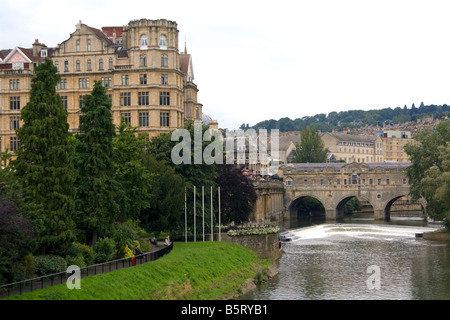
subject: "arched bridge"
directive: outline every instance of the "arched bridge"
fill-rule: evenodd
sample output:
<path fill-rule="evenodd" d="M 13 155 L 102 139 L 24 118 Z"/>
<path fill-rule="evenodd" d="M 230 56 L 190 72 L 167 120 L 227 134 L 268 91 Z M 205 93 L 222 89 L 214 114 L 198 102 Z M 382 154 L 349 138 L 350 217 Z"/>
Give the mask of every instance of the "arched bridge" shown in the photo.
<path fill-rule="evenodd" d="M 344 204 L 355 196 L 360 200 L 369 202 L 373 208 L 375 220 L 390 220 L 390 206 L 398 199 L 409 194 L 410 187 L 404 169 L 411 164 L 407 162 L 397 162 L 395 163 L 312 163 L 288 164 L 280 167 L 285 188 L 284 201 L 285 214 L 292 216 L 297 214 L 296 205 L 303 197 L 312 197 L 320 201 L 324 205 L 326 220 L 336 220 L 344 217 Z"/>

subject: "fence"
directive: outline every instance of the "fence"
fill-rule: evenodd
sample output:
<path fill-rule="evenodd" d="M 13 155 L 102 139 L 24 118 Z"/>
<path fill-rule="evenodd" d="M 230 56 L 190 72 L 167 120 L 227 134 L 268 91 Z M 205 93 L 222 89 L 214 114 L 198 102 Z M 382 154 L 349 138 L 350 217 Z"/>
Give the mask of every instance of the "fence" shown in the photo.
<path fill-rule="evenodd" d="M 171 252 L 174 244 L 173 242 L 168 246 L 164 246 L 162 249 L 145 253 L 136 257 L 119 259 L 99 264 L 97 264 L 80 268 L 81 275 L 81 279 L 91 275 L 106 273 L 120 269 L 142 264 L 147 262 L 154 261 Z M 21 294 L 44 288 L 50 286 L 66 283 L 71 274 L 65 272 L 61 272 L 12 283 L 0 286 L 0 299 L 15 295 Z"/>

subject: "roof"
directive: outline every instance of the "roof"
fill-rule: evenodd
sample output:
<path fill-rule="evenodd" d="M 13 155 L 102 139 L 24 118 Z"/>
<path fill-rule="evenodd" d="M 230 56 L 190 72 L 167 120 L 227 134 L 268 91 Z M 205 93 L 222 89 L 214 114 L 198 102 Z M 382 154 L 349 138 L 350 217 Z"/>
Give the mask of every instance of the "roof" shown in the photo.
<path fill-rule="evenodd" d="M 112 40 L 108 38 L 108 35 L 104 32 L 101 30 L 85 25 L 88 28 L 101 39 L 107 42 L 109 43 L 107 44 L 113 44 Z"/>
<path fill-rule="evenodd" d="M 369 169 L 373 168 L 382 167 L 380 168 L 390 169 L 405 168 L 410 166 L 412 162 L 377 162 L 373 163 L 367 162 L 362 163 L 291 163 L 283 166 L 286 168 L 303 169 L 321 169 L 330 168 L 339 169 L 345 166 L 350 166 L 355 164 L 360 165 L 366 165 Z"/>
<path fill-rule="evenodd" d="M 342 133 L 324 133 L 330 135 L 334 137 L 338 140 L 340 141 L 369 142 L 373 142 L 377 140 L 378 136 L 372 135 L 374 136 L 366 135 L 354 135 Z"/>

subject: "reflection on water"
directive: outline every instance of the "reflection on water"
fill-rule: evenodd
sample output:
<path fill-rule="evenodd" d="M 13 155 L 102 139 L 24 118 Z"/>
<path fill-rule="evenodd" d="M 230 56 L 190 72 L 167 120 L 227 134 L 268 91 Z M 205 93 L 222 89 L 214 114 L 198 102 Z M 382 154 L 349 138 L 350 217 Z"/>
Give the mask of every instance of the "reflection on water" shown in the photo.
<path fill-rule="evenodd" d="M 375 221 L 368 215 L 356 215 L 346 219 L 341 223 L 307 222 L 306 226 L 289 229 L 285 234 L 293 240 L 284 245 L 285 252 L 280 261 L 279 272 L 273 279 L 259 286 L 251 292 L 241 297 L 243 299 L 372 299 L 450 299 L 450 244 L 430 241 L 415 237 L 416 233 L 433 230 L 437 227 L 428 225 L 421 217 L 407 216 L 392 217 L 390 222 Z M 372 274 L 367 272 L 368 266 L 378 266 L 380 271 L 380 289 L 370 289 L 367 283 Z"/>

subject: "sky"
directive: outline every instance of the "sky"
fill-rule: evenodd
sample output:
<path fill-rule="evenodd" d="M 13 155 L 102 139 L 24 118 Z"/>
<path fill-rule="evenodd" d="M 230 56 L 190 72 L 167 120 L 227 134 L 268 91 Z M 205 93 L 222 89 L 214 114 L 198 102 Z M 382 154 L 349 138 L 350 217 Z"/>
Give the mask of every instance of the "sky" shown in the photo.
<path fill-rule="evenodd" d="M 203 104 L 203 112 L 219 122 L 221 128 L 236 129 L 244 122 L 251 126 L 261 121 L 288 117 L 292 119 L 335 111 L 383 109 L 424 104 L 450 104 L 450 27 L 448 23 L 450 2 L 437 0 L 372 0 L 280 0 L 276 1 L 232 0 L 225 1 L 185 0 L 144 1 L 90 0 L 31 0 L 11 1 L 1 0 L 0 21 L 0 49 L 11 49 L 18 46 L 30 48 L 36 38 L 51 48 L 69 38 L 79 20 L 92 27 L 128 25 L 128 21 L 142 19 L 165 19 L 177 22 L 179 33 L 179 51 L 184 50 L 185 41 L 193 60 L 195 82 L 199 88 L 198 101 Z"/>

